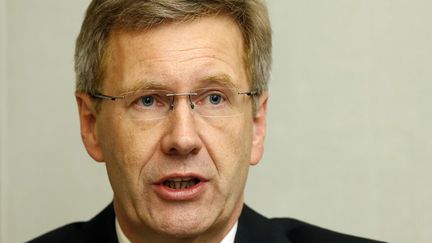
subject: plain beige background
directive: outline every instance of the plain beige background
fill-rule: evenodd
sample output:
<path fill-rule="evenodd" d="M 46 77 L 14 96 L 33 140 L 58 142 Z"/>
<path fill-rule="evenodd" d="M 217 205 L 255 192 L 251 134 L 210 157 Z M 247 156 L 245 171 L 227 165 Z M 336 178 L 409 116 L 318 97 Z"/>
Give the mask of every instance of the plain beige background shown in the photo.
<path fill-rule="evenodd" d="M 274 33 L 274 59 L 266 152 L 260 165 L 252 169 L 245 199 L 251 206 L 267 216 L 285 216 L 298 218 L 334 230 L 397 243 L 432 243 L 432 79 L 432 2 L 428 0 L 318 0 L 286 1 L 270 0 L 269 5 Z M 4 243 L 25 241 L 58 226 L 74 221 L 89 219 L 111 201 L 111 192 L 103 164 L 94 163 L 86 153 L 80 141 L 78 119 L 74 98 L 73 47 L 88 0 L 63 1 L 53 0 L 26 1 L 22 0 L 0 0 L 0 123 L 1 127 L 0 168 L 0 241 Z"/>

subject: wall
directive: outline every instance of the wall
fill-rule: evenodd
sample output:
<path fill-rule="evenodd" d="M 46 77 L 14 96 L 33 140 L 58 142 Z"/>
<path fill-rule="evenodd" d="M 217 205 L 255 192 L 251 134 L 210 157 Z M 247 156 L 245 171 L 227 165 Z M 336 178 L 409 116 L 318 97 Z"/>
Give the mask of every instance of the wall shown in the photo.
<path fill-rule="evenodd" d="M 275 62 L 272 81 L 267 151 L 261 166 L 253 169 L 247 197 L 252 205 L 271 215 L 288 215 L 340 231 L 396 242 L 432 242 L 432 197 L 430 172 L 432 168 L 432 111 L 431 107 L 432 75 L 432 17 L 429 11 L 432 5 L 431 1 L 391 1 L 381 0 L 359 1 L 351 0 L 313 1 L 270 1 L 271 16 L 274 22 L 275 46 L 274 56 Z"/>
<path fill-rule="evenodd" d="M 6 0 L 0 0 L 0 242 L 5 242 L 6 237 L 7 233 L 6 223 L 6 219 L 4 216 L 6 213 L 6 208 L 5 204 L 7 196 L 6 191 L 6 115 L 7 111 L 6 98 L 7 89 L 6 74 L 6 11 Z"/>
<path fill-rule="evenodd" d="M 6 140 L 5 177 L 2 182 L 7 190 L 1 202 L 2 210 L 1 218 L 5 233 L 1 242 L 22 242 L 50 229 L 72 221 L 88 219 L 111 200 L 111 194 L 102 164 L 95 163 L 87 155 L 83 148 L 80 138 L 74 94 L 73 51 L 75 39 L 88 1 L 63 1 L 49 0 L 37 1 L 9 0 L 7 4 L 7 31 L 6 35 L 7 49 L 7 92 L 7 109 L 5 118 L 7 126 Z"/>
<path fill-rule="evenodd" d="M 262 162 L 251 170 L 246 196 L 247 203 L 267 216 L 290 216 L 339 231 L 398 243 L 409 242 L 427 243 L 432 241 L 432 199 L 430 170 L 432 172 L 432 130 L 431 93 L 432 61 L 431 2 L 424 0 L 376 0 L 282 1 L 270 0 L 269 5 L 274 31 L 274 67 L 272 79 L 266 153 Z M 111 193 L 103 165 L 93 162 L 86 153 L 80 141 L 78 121 L 74 98 L 73 47 L 88 0 L 65 1 L 45 0 L 38 1 L 0 0 L 0 98 L 1 102 L 0 131 L 1 138 L 0 157 L 0 242 L 22 242 L 53 228 L 73 221 L 89 219 L 111 200 Z"/>

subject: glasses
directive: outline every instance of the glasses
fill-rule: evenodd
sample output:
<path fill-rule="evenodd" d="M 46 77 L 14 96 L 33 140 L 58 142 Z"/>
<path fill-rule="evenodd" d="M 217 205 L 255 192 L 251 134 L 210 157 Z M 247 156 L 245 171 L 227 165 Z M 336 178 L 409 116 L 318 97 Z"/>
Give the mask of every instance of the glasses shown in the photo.
<path fill-rule="evenodd" d="M 125 93 L 118 96 L 113 96 L 107 95 L 97 92 L 91 95 L 93 98 L 116 101 L 120 101 L 121 107 L 125 108 L 127 113 L 132 119 L 147 120 L 160 119 L 165 117 L 169 112 L 174 110 L 176 97 L 187 97 L 190 108 L 203 117 L 230 117 L 242 114 L 245 109 L 246 97 L 252 97 L 257 95 L 257 91 L 250 91 L 242 92 L 235 88 L 215 87 L 197 89 L 189 92 L 179 93 L 175 93 L 165 90 L 143 90 Z"/>

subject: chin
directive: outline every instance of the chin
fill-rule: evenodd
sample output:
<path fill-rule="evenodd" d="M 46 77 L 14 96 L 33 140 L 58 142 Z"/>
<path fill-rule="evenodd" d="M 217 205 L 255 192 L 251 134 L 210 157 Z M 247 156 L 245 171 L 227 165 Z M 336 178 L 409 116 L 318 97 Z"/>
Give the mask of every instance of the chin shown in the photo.
<path fill-rule="evenodd" d="M 197 236 L 202 235 L 205 233 L 208 228 L 204 227 L 201 225 L 198 227 L 191 227 L 184 225 L 167 225 L 163 228 L 161 233 L 165 235 L 172 236 L 170 237 L 181 239 L 196 238 Z"/>
<path fill-rule="evenodd" d="M 155 220 L 156 224 L 156 228 L 155 230 L 166 235 L 169 235 L 178 238 L 192 238 L 195 236 L 201 235 L 207 231 L 211 230 L 211 226 L 216 222 L 217 215 L 209 213 L 208 206 L 205 211 L 199 210 L 195 208 L 189 209 L 190 210 L 180 207 L 176 209 L 165 210 L 157 214 L 158 217 Z"/>

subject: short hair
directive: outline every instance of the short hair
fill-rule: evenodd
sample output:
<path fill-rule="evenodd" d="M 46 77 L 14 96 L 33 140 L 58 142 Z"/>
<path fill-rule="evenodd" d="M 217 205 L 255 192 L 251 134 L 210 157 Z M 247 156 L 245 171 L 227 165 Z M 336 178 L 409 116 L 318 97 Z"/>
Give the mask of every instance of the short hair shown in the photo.
<path fill-rule="evenodd" d="M 94 94 L 102 85 L 104 79 L 105 67 L 104 63 L 106 56 L 110 33 L 114 29 L 127 30 L 144 30 L 156 27 L 167 23 L 191 21 L 201 17 L 221 15 L 230 17 L 239 27 L 242 33 L 244 44 L 244 62 L 250 88 L 257 91 L 258 95 L 267 89 L 270 73 L 272 59 L 271 55 L 272 43 L 271 28 L 267 10 L 263 0 L 93 0 L 88 7 L 76 44 L 75 55 L 76 91 Z"/>

